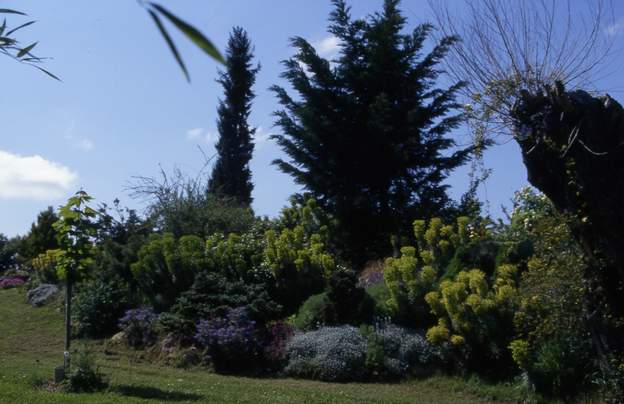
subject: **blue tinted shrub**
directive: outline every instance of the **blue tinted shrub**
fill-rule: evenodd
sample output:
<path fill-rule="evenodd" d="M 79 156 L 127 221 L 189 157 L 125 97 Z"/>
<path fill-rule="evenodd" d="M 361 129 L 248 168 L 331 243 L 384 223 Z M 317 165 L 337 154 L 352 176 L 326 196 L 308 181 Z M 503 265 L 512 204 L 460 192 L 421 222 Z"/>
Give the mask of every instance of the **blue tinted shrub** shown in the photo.
<path fill-rule="evenodd" d="M 246 308 L 235 308 L 227 310 L 225 315 L 208 320 L 203 320 L 198 323 L 195 338 L 198 343 L 204 347 L 216 370 L 220 372 L 235 372 L 248 371 L 254 368 L 261 358 L 261 352 L 263 344 L 257 329 L 255 320 L 251 320 Z"/>
<path fill-rule="evenodd" d="M 156 333 L 155 329 L 157 318 L 157 316 L 152 308 L 143 308 L 139 309 L 135 309 L 127 310 L 124 315 L 119 321 L 118 325 L 121 330 L 124 331 L 126 340 L 129 346 L 134 347 L 141 347 L 150 345 L 154 343 L 156 339 Z"/>
<path fill-rule="evenodd" d="M 285 370 L 290 376 L 341 382 L 360 380 L 366 376 L 365 364 L 367 349 L 367 341 L 357 328 L 350 326 L 343 326 L 339 327 L 325 327 L 318 330 L 302 334 L 295 335 L 287 347 L 287 352 L 289 360 Z"/>
<path fill-rule="evenodd" d="M 375 331 L 376 340 L 383 348 L 384 355 L 383 372 L 388 376 L 392 378 L 400 378 L 410 375 L 420 375 L 427 374 L 441 365 L 443 361 L 443 356 L 440 350 L 432 345 L 425 337 L 420 334 L 410 330 L 390 324 Z"/>
<path fill-rule="evenodd" d="M 359 381 L 374 379 L 398 379 L 410 375 L 421 375 L 440 367 L 442 360 L 442 354 L 420 334 L 394 325 L 374 328 L 369 326 L 363 326 L 361 330 L 351 326 L 331 327 L 324 327 L 314 331 L 295 335 L 287 346 L 288 363 L 284 371 L 290 376 L 340 382 Z"/>

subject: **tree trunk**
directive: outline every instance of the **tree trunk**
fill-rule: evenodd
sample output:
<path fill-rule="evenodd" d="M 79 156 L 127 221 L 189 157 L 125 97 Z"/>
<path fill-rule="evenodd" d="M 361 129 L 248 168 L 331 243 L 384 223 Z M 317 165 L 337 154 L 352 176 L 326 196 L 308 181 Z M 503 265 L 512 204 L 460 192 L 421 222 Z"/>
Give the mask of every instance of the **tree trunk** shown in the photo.
<path fill-rule="evenodd" d="M 72 289 L 72 282 L 71 271 L 68 271 L 66 279 L 66 285 L 65 308 L 65 333 L 64 356 L 64 363 L 65 375 L 67 378 L 70 374 L 70 356 L 71 334 L 71 311 Z"/>
<path fill-rule="evenodd" d="M 608 359 L 614 356 L 622 361 L 624 349 L 624 111 L 621 105 L 607 95 L 603 97 L 595 97 L 583 91 L 566 92 L 561 84 L 557 83 L 554 87 L 538 94 L 523 93 L 513 111 L 516 138 L 521 148 L 530 183 L 549 197 L 559 211 L 569 217 L 572 232 L 589 260 L 585 275 L 590 313 L 589 323 L 594 344 L 604 367 L 610 367 Z"/>

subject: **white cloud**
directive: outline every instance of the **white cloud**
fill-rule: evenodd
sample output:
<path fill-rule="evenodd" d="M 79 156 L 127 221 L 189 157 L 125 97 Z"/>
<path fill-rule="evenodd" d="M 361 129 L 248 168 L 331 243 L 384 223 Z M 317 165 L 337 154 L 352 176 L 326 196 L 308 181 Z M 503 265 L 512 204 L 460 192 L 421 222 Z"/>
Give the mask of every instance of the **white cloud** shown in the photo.
<path fill-rule="evenodd" d="M 86 151 L 90 151 L 94 150 L 95 146 L 94 142 L 91 140 L 86 138 L 82 138 L 76 143 L 76 147 L 77 147 L 81 150 Z"/>
<path fill-rule="evenodd" d="M 186 135 L 186 139 L 189 141 L 197 142 L 209 145 L 213 144 L 217 141 L 218 137 L 218 133 L 211 132 L 202 128 L 194 128 L 187 131 Z"/>
<path fill-rule="evenodd" d="M 314 46 L 321 57 L 327 58 L 331 58 L 335 57 L 338 53 L 340 49 L 340 41 L 337 37 L 332 35 L 325 38 L 315 43 Z"/>
<path fill-rule="evenodd" d="M 253 137 L 254 142 L 257 144 L 264 143 L 270 140 L 270 136 L 274 134 L 266 130 L 261 126 L 258 126 Z"/>
<path fill-rule="evenodd" d="M 311 77 L 312 74 L 308 68 L 307 65 L 300 61 L 297 61 L 297 62 L 299 66 L 303 71 L 306 76 Z"/>
<path fill-rule="evenodd" d="M 624 18 L 620 18 L 615 22 L 607 26 L 605 30 L 606 35 L 610 37 L 613 37 L 618 35 L 624 32 Z"/>
<path fill-rule="evenodd" d="M 44 200 L 55 199 L 63 196 L 74 185 L 78 178 L 77 174 L 61 164 L 49 161 L 38 155 L 28 156 L 22 156 L 0 150 L 0 199 L 14 199 L 18 198 Z"/>
<path fill-rule="evenodd" d="M 75 120 L 71 120 L 65 132 L 65 139 L 70 143 L 73 148 L 83 151 L 87 152 L 91 151 L 95 149 L 95 144 L 92 140 L 85 137 L 78 137 L 74 135 L 75 128 L 76 124 Z"/>

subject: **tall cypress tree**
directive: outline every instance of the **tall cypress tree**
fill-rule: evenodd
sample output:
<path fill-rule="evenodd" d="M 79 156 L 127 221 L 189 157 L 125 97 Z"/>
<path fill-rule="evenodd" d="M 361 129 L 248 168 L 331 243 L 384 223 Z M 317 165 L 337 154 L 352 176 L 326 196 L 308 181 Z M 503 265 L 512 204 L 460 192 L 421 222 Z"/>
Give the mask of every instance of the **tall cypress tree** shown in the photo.
<path fill-rule="evenodd" d="M 291 160 L 280 159 L 273 161 L 282 171 L 289 174 L 318 200 L 325 209 L 337 218 L 342 229 L 342 243 L 348 257 L 355 264 L 390 253 L 391 238 L 400 239 L 411 234 L 411 223 L 416 218 L 442 214 L 450 202 L 444 182 L 451 170 L 465 163 L 469 150 L 452 151 L 456 144 L 447 134 L 461 122 L 462 114 L 452 112 L 459 107 L 454 98 L 462 83 L 444 89 L 436 88 L 436 80 L 440 72 L 439 63 L 457 39 L 450 37 L 442 39 L 424 56 L 422 50 L 433 26 L 426 24 L 418 26 L 409 34 L 403 34 L 406 22 L 398 7 L 399 0 L 386 0 L 382 11 L 364 19 L 353 20 L 344 0 L 333 0 L 335 8 L 330 17 L 329 31 L 340 40 L 340 54 L 332 63 L 319 56 L 307 41 L 299 37 L 292 39 L 296 55 L 283 63 L 286 69 L 282 75 L 296 91 L 298 97 L 292 98 L 284 88 L 277 86 L 272 87 L 284 109 L 275 113 L 283 133 L 273 136 Z"/>
<path fill-rule="evenodd" d="M 253 48 L 246 32 L 241 27 L 235 27 L 231 33 L 226 51 L 226 70 L 220 73 L 218 81 L 224 89 L 224 99 L 219 101 L 217 126 L 218 124 L 219 139 L 216 145 L 218 156 L 208 186 L 208 192 L 231 198 L 242 204 L 250 205 L 252 201 L 251 194 L 253 187 L 249 165 L 254 148 L 253 137 L 256 129 L 250 127 L 247 121 L 250 113 L 252 101 L 255 95 L 252 89 L 259 66 L 252 66 Z"/>

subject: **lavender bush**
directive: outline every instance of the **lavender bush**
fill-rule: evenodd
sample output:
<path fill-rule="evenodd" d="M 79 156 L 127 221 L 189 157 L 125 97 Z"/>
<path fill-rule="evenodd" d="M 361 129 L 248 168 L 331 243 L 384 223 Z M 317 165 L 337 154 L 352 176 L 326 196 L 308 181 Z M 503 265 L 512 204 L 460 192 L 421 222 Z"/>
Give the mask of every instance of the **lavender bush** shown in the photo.
<path fill-rule="evenodd" d="M 350 326 L 342 326 L 340 327 L 324 327 L 318 330 L 301 334 L 295 335 L 287 347 L 289 362 L 285 369 L 286 373 L 295 377 L 318 379 L 326 381 L 336 381 L 343 382 L 361 379 L 365 377 L 365 364 L 367 349 L 367 341 L 357 328 Z"/>
<path fill-rule="evenodd" d="M 207 354 L 215 367 L 215 370 L 225 372 L 250 370 L 256 366 L 261 358 L 261 352 L 264 345 L 256 327 L 256 322 L 250 319 L 249 315 L 244 307 L 228 309 L 224 317 L 218 317 L 208 320 L 203 320 L 198 323 L 195 338 L 198 343 L 205 348 Z"/>
<path fill-rule="evenodd" d="M 156 333 L 155 328 L 157 317 L 152 308 L 142 308 L 136 309 L 127 310 L 124 315 L 119 321 L 119 327 L 125 334 L 126 340 L 129 346 L 136 347 L 140 347 L 149 345 L 155 342 L 156 338 Z"/>
<path fill-rule="evenodd" d="M 324 327 L 314 331 L 295 335 L 287 346 L 288 362 L 285 370 L 290 376 L 342 382 L 386 378 L 398 379 L 411 374 L 421 374 L 437 368 L 441 362 L 441 355 L 421 334 L 393 325 L 385 325 L 360 329 L 350 326 Z"/>
<path fill-rule="evenodd" d="M 5 278 L 1 280 L 0 281 L 0 289 L 7 289 L 24 285 L 25 281 L 21 278 L 13 277 L 15 278 Z"/>

